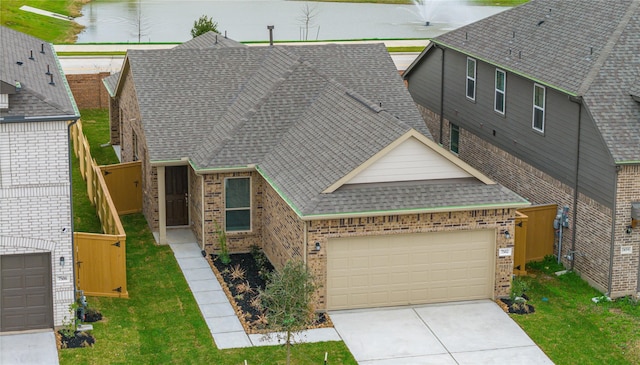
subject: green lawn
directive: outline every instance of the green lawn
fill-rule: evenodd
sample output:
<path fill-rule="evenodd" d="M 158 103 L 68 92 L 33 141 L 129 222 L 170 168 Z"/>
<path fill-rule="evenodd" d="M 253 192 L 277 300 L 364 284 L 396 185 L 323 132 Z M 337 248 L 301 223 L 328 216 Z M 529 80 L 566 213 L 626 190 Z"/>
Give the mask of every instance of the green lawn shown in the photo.
<path fill-rule="evenodd" d="M 529 303 L 535 306 L 536 313 L 527 315 L 510 315 L 557 365 L 568 364 L 640 364 L 640 306 L 629 299 L 622 299 L 614 302 L 594 304 L 590 298 L 602 295 L 573 272 L 558 277 L 552 272 L 558 269 L 551 259 L 544 263 L 534 264 L 534 270 L 527 268 L 530 276 L 523 279 L 531 286 L 527 292 L 531 299 Z"/>
<path fill-rule="evenodd" d="M 0 0 L 0 24 L 16 30 L 39 38 L 52 43 L 73 43 L 76 38 L 76 34 L 80 32 L 81 26 L 76 23 L 62 20 L 25 11 L 18 9 L 22 6 L 25 5 L 69 16 L 79 16 L 82 4 L 88 0 Z"/>

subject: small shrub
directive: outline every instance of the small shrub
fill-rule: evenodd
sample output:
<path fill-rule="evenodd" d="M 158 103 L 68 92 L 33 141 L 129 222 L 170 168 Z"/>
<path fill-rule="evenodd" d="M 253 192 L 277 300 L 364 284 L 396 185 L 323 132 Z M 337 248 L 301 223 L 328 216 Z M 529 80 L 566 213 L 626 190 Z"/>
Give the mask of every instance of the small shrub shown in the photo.
<path fill-rule="evenodd" d="M 214 221 L 216 232 L 218 236 L 218 240 L 220 248 L 220 252 L 219 256 L 218 256 L 220 260 L 224 265 L 228 265 L 231 261 L 228 249 L 226 233 L 225 232 L 216 221 Z"/>
<path fill-rule="evenodd" d="M 250 306 L 260 311 L 263 309 L 263 308 L 260 296 L 254 296 L 250 302 Z"/>
<path fill-rule="evenodd" d="M 248 281 L 244 281 L 246 282 L 241 283 L 236 286 L 236 291 L 241 294 L 251 294 L 255 292 L 255 291 L 250 285 Z"/>
<path fill-rule="evenodd" d="M 246 271 L 238 264 L 236 264 L 230 271 L 230 275 L 231 279 L 236 280 L 243 280 L 245 277 Z"/>
<path fill-rule="evenodd" d="M 511 287 L 510 298 L 512 301 L 516 301 L 516 298 L 521 297 L 523 297 L 528 289 L 528 285 L 523 279 L 519 277 L 515 277 L 512 281 Z"/>

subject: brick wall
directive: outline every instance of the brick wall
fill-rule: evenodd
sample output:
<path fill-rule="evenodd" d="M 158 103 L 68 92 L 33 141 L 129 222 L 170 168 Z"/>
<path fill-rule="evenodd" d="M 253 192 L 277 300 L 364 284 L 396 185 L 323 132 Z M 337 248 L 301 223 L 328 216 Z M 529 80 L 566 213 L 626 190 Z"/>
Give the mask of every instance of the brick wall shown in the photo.
<path fill-rule="evenodd" d="M 616 220 L 614 229 L 615 241 L 613 249 L 613 256 L 611 292 L 610 296 L 615 297 L 633 294 L 640 295 L 640 287 L 638 282 L 640 267 L 640 226 L 636 226 L 631 233 L 627 233 L 627 228 L 631 223 L 631 202 L 640 202 L 640 165 L 623 165 L 618 172 L 617 189 L 616 212 Z M 631 253 L 622 253 L 623 247 L 626 251 L 631 250 Z"/>
<path fill-rule="evenodd" d="M 69 305 L 74 301 L 73 265 L 59 266 L 59 258 L 63 257 L 71 263 L 72 245 L 69 173 L 67 122 L 56 122 L 10 123 L 0 123 L 0 208 L 0 255 L 51 252 L 53 311 L 54 325 L 61 326 L 65 317 L 69 317 Z"/>
<path fill-rule="evenodd" d="M 198 245 L 202 247 L 202 224 L 203 220 L 202 213 L 202 194 L 203 176 L 196 174 L 193 169 L 189 168 L 189 208 L 190 226 L 196 238 Z"/>
<path fill-rule="evenodd" d="M 95 74 L 67 74 L 66 77 L 75 100 L 79 109 L 108 108 L 109 106 L 109 96 L 107 91 L 102 82 L 102 79 L 109 76 L 110 72 L 102 72 Z"/>
<path fill-rule="evenodd" d="M 216 222 L 220 227 L 224 227 L 224 179 L 228 177 L 238 177 L 247 176 L 251 177 L 252 205 L 252 230 L 249 232 L 227 232 L 227 244 L 230 252 L 249 252 L 252 245 L 261 246 L 262 234 L 263 192 L 263 187 L 264 183 L 262 178 L 257 172 L 238 172 L 234 173 L 221 173 L 204 175 L 204 179 L 205 209 L 204 213 L 205 227 L 204 238 L 206 251 L 212 253 L 219 249 Z"/>
<path fill-rule="evenodd" d="M 263 224 L 263 249 L 272 264 L 277 268 L 282 268 L 286 262 L 293 259 L 302 261 L 304 258 L 304 243 L 305 233 L 304 228 L 305 224 L 289 206 L 275 191 L 269 184 L 264 184 L 264 201 Z M 308 246 L 307 251 L 312 250 Z"/>

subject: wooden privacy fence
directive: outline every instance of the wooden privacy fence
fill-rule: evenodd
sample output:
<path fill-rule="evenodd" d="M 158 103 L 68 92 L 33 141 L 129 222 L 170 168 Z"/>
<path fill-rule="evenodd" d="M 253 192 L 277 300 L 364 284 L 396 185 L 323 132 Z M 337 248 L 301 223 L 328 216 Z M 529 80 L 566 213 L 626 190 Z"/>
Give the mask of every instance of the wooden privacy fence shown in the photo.
<path fill-rule="evenodd" d="M 77 232 L 73 234 L 75 239 L 76 281 L 78 289 L 83 290 L 85 295 L 94 296 L 121 297 L 128 298 L 126 282 L 126 235 L 108 235 Z"/>
<path fill-rule="evenodd" d="M 118 214 L 128 214 L 142 212 L 141 165 L 141 161 L 123 163 L 111 165 L 99 166 Z"/>
<path fill-rule="evenodd" d="M 525 263 L 533 261 L 541 261 L 545 256 L 554 254 L 555 232 L 553 226 L 553 221 L 557 213 L 557 205 L 553 204 L 551 205 L 543 205 L 520 209 L 517 211 L 515 235 L 514 260 L 514 274 L 518 275 L 522 275 L 526 274 Z"/>
<path fill-rule="evenodd" d="M 96 211 L 101 223 L 104 235 L 97 234 L 79 233 L 75 236 L 76 264 L 76 287 L 88 294 L 98 296 L 111 296 L 128 297 L 126 282 L 126 260 L 125 249 L 126 235 L 117 211 L 112 200 L 101 170 L 91 156 L 89 143 L 83 133 L 81 120 L 71 127 L 71 135 L 75 155 L 79 158 L 80 171 L 83 178 L 87 183 L 87 192 L 90 203 L 96 207 Z M 119 241 L 122 250 L 114 251 L 101 248 L 105 241 L 114 243 Z M 119 287 L 120 291 L 115 296 L 112 289 Z M 104 255 L 110 255 L 117 251 L 115 259 Z M 110 262 L 110 264 L 100 264 L 101 261 Z M 103 240 L 96 238 L 101 236 Z M 113 283 L 118 283 L 114 287 Z M 120 255 L 121 259 L 116 258 Z"/>

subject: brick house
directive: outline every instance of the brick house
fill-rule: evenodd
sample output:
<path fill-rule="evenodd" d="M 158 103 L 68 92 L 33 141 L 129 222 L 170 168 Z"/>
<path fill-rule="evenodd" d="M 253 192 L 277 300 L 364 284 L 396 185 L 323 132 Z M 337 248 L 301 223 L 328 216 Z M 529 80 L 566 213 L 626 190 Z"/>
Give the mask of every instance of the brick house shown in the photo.
<path fill-rule="evenodd" d="M 523 198 L 493 182 L 430 140 L 424 123 L 383 45 L 333 45 L 282 47 L 192 47 L 155 51 L 128 51 L 121 73 L 104 81 L 112 97 L 111 126 L 125 162 L 140 158 L 143 168 L 143 211 L 152 229 L 158 232 L 160 244 L 165 242 L 167 228 L 190 226 L 204 251 L 216 252 L 218 229 L 225 229 L 231 251 L 247 252 L 253 244 L 260 246 L 277 268 L 292 259 L 305 261 L 321 282 L 318 309 L 355 308 L 497 297 L 508 294 L 513 263 L 512 255 L 497 252 L 511 247 L 515 209 L 529 205 Z"/>
<path fill-rule="evenodd" d="M 410 92 L 436 140 L 471 165 L 536 204 L 554 204 L 569 207 L 569 223 L 562 236 L 560 257 L 567 268 L 574 269 L 596 288 L 613 297 L 636 294 L 640 291 L 640 229 L 636 226 L 640 211 L 640 0 L 626 0 L 613 2 L 532 0 L 528 3 L 437 37 L 408 69 L 404 76 Z"/>
<path fill-rule="evenodd" d="M 39 329 L 62 325 L 64 318 L 70 316 L 69 306 L 74 300 L 71 196 L 69 146 L 69 126 L 80 117 L 52 45 L 5 27 L 0 27 L 0 47 L 2 54 L 0 67 L 0 332 Z"/>

